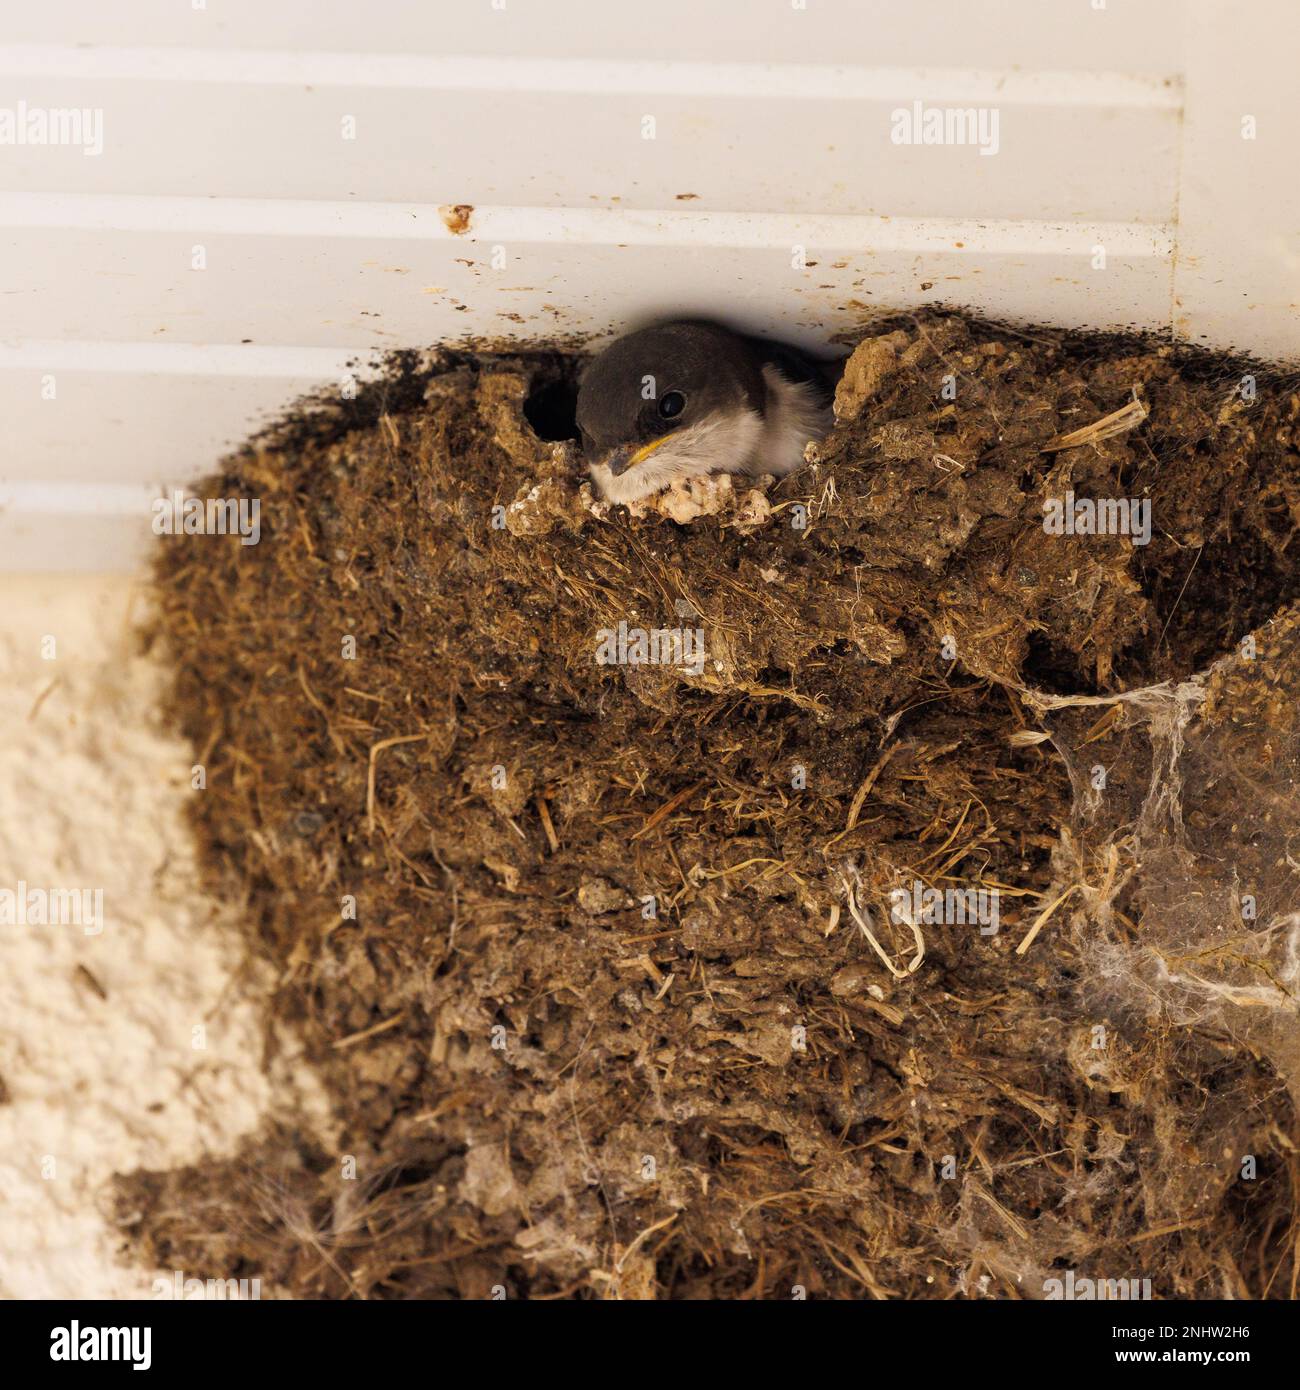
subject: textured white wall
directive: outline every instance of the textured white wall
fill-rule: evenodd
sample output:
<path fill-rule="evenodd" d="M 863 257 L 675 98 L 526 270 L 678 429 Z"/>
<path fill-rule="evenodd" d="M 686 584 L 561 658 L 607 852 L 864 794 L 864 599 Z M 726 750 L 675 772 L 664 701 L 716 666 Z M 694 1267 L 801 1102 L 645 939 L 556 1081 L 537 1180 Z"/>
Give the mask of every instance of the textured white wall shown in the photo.
<path fill-rule="evenodd" d="M 1292 150 L 1300 119 L 1300 88 L 1291 75 L 1300 15 L 1287 0 L 805 0 L 661 0 L 652 8 L 594 0 L 445 0 L 434 6 L 336 0 L 208 0 L 198 9 L 165 0 L 47 0 L 39 7 L 4 0 L 0 109 L 79 107 L 103 112 L 103 151 L 0 144 L 0 567 L 127 567 L 139 557 L 144 504 L 157 488 L 194 478 L 308 385 L 339 383 L 349 358 L 456 337 L 522 338 L 604 333 L 666 310 L 708 313 L 813 343 L 856 325 L 874 311 L 944 301 L 1027 322 L 1170 328 L 1191 339 L 1297 356 L 1300 207 Z M 999 149 L 893 144 L 891 112 L 916 102 L 997 112 Z M 438 209 L 472 204 L 466 230 L 452 231 Z"/>
<path fill-rule="evenodd" d="M 272 1076 L 262 1069 L 266 1000 L 274 982 L 245 961 L 236 905 L 211 901 L 202 895 L 194 840 L 184 817 L 194 750 L 162 725 L 156 703 L 167 673 L 137 651 L 132 622 L 141 605 L 130 578 L 2 575 L 0 596 L 0 888 L 13 895 L 26 890 L 101 893 L 102 915 L 92 932 L 74 924 L 0 925 L 0 1083 L 0 1299 L 149 1297 L 156 1271 L 130 1267 L 116 1257 L 124 1236 L 108 1221 L 108 1185 L 115 1173 L 170 1168 L 229 1154 L 272 1113 L 304 1115 L 328 1134 L 326 1099 L 290 1038 Z"/>

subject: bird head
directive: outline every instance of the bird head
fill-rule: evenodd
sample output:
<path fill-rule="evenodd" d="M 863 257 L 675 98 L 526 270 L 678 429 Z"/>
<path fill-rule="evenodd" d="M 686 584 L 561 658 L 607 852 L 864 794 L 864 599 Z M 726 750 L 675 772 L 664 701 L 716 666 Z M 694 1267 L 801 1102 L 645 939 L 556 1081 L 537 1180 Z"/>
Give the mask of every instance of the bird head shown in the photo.
<path fill-rule="evenodd" d="M 743 469 L 761 431 L 766 390 L 760 362 L 746 340 L 710 323 L 678 322 L 640 330 L 616 341 L 594 358 L 582 376 L 577 402 L 577 420 L 590 473 L 605 499 L 621 502 L 636 500 L 668 486 L 674 479 Z"/>

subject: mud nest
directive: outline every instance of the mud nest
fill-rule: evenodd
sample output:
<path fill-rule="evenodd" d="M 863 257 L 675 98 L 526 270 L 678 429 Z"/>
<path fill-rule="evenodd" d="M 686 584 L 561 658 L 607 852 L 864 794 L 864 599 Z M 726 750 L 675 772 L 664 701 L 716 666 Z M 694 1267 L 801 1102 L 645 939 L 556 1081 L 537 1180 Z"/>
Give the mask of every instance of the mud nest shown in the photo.
<path fill-rule="evenodd" d="M 1294 377 L 1243 362 L 1129 340 L 1011 330 L 938 315 L 883 324 L 854 351 L 837 399 L 837 427 L 786 480 L 698 486 L 634 515 L 594 502 L 569 443 L 575 359 L 561 355 L 405 357 L 353 402 L 317 405 L 246 449 L 203 492 L 261 499 L 262 542 L 173 537 L 160 552 L 153 641 L 175 668 L 172 708 L 207 775 L 191 806 L 211 891 L 245 903 L 250 952 L 274 968 L 273 1012 L 321 1071 L 334 1109 L 325 1134 L 284 1118 L 228 1162 L 119 1180 L 123 1228 L 147 1258 L 206 1277 L 247 1277 L 305 1297 L 1043 1298 L 1053 1278 L 1150 1279 L 1154 1297 L 1292 1297 L 1296 1290 L 1297 838 L 1300 408 Z M 1149 502 L 1150 540 L 1045 530 L 1045 504 L 1065 496 Z M 999 908 L 995 927 L 928 911 L 926 889 Z"/>

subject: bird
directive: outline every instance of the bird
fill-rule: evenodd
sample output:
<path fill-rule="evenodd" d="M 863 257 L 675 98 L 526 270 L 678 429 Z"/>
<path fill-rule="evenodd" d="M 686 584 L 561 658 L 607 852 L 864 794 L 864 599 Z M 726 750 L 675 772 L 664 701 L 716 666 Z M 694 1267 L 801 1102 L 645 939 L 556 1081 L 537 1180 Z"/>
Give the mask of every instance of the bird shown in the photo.
<path fill-rule="evenodd" d="M 600 496 L 608 502 L 625 504 L 642 500 L 680 480 L 720 473 L 784 476 L 802 464 L 807 443 L 825 436 L 833 422 L 833 393 L 837 364 L 818 360 L 787 344 L 755 338 L 704 320 L 676 320 L 637 330 L 616 340 L 593 358 L 580 378 L 576 406 L 576 423 L 589 473 Z"/>

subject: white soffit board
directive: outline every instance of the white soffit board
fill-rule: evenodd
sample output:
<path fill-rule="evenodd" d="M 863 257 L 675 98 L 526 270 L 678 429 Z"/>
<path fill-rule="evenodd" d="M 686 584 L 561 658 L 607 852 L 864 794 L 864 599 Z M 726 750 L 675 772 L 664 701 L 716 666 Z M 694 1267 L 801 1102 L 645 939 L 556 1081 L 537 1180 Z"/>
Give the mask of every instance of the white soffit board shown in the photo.
<path fill-rule="evenodd" d="M 669 312 L 705 313 L 816 346 L 885 310 L 943 301 L 1014 320 L 1173 330 L 1193 340 L 1296 355 L 1298 212 L 1291 139 L 1300 122 L 1300 89 L 1290 75 L 1300 18 L 1284 0 L 928 0 L 914 4 L 816 0 L 662 0 L 653 11 L 586 0 L 447 0 L 435 6 L 308 0 L 135 0 L 110 8 L 91 0 L 50 0 L 7 14 L 0 51 L 0 109 L 97 111 L 102 147 L 0 144 L 0 564 L 122 564 L 123 517 L 138 523 L 136 490 L 192 480 L 305 389 L 342 381 L 352 360 L 449 339 L 590 338 Z M 915 105 L 984 113 L 976 144 L 898 144 L 899 117 Z"/>
<path fill-rule="evenodd" d="M 26 43 L 71 42 L 99 46 L 229 49 L 564 58 L 644 58 L 650 60 L 821 63 L 832 61 L 1002 68 L 1053 68 L 1065 54 L 1071 69 L 1155 71 L 1182 54 L 1181 0 L 940 0 L 658 0 L 652 12 L 636 5 L 575 0 L 441 0 L 428 6 L 381 0 L 362 6 L 350 0 L 240 0 L 135 0 L 106 7 L 101 0 L 45 0 L 6 16 L 7 41 Z"/>
<path fill-rule="evenodd" d="M 1195 0 L 1195 21 L 1188 29 L 1187 99 L 1180 182 L 1172 328 L 1179 336 L 1211 345 L 1227 343 L 1286 360 L 1300 359 L 1300 96 L 1300 5 L 1231 5 L 1212 0 Z"/>

